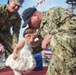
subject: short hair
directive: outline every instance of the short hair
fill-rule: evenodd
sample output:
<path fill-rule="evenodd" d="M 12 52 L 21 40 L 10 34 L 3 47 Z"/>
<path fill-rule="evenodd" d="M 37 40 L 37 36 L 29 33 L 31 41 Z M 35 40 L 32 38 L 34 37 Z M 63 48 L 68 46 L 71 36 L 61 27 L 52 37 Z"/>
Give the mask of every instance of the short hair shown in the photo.
<path fill-rule="evenodd" d="M 26 34 L 30 34 L 35 32 L 36 30 L 37 29 L 30 28 L 26 28 L 23 33 L 23 38 Z"/>

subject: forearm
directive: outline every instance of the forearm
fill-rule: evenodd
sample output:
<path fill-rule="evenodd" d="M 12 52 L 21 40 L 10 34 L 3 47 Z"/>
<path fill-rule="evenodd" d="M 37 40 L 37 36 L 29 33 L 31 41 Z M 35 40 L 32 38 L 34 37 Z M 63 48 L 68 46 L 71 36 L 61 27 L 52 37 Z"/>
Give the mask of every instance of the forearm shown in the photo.
<path fill-rule="evenodd" d="M 18 43 L 19 39 L 19 37 L 20 29 L 17 30 L 15 26 L 15 29 L 13 31 L 13 44 L 16 43 Z"/>
<path fill-rule="evenodd" d="M 15 48 L 13 54 L 13 58 L 15 61 L 18 57 L 18 49 Z"/>
<path fill-rule="evenodd" d="M 19 19 L 18 18 L 13 27 L 13 43 L 15 43 L 16 41 L 16 44 L 19 40 L 19 37 L 21 24 L 21 20 Z"/>
<path fill-rule="evenodd" d="M 44 50 L 47 49 L 47 45 L 48 45 L 51 39 L 52 35 L 51 34 L 47 34 L 49 35 L 46 35 L 42 42 L 42 47 Z"/>
<path fill-rule="evenodd" d="M 13 36 L 13 44 L 16 43 L 18 43 L 19 37 L 19 35 L 14 33 Z"/>
<path fill-rule="evenodd" d="M 13 54 L 16 55 L 18 54 L 18 49 L 14 48 Z"/>

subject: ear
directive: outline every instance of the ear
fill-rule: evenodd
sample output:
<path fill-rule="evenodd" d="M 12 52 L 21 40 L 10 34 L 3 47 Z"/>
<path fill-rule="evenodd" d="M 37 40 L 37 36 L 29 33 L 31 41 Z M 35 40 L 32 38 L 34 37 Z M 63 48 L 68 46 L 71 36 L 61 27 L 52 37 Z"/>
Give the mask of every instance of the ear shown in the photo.
<path fill-rule="evenodd" d="M 14 1 L 15 0 L 10 0 L 10 2 Z"/>
<path fill-rule="evenodd" d="M 32 15 L 36 16 L 37 15 L 36 12 Z"/>

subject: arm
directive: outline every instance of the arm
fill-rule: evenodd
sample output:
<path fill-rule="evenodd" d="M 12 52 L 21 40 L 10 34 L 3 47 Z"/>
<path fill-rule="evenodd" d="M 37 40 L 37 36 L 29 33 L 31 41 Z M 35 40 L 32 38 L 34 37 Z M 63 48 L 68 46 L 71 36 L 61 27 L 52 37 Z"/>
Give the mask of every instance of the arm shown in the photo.
<path fill-rule="evenodd" d="M 5 13 L 3 12 L 5 11 L 4 6 L 6 5 L 0 4 L 0 28 L 2 29 L 1 25 L 4 20 L 5 20 L 4 17 Z"/>
<path fill-rule="evenodd" d="M 0 13 L 1 13 L 5 10 L 3 10 L 5 5 L 1 4 L 0 5 Z"/>
<path fill-rule="evenodd" d="M 47 46 L 51 39 L 52 35 L 50 34 L 49 34 L 45 36 L 42 42 L 42 47 L 43 49 L 47 49 Z"/>
<path fill-rule="evenodd" d="M 18 51 L 21 50 L 22 47 L 24 46 L 25 42 L 26 41 L 22 40 L 17 44 L 16 45 L 14 49 L 13 54 L 14 54 L 13 58 L 15 61 L 18 56 Z"/>
<path fill-rule="evenodd" d="M 13 26 L 13 43 L 17 42 L 15 43 L 17 43 L 19 39 L 20 30 L 21 24 L 21 19 L 18 15 L 17 18 Z"/>

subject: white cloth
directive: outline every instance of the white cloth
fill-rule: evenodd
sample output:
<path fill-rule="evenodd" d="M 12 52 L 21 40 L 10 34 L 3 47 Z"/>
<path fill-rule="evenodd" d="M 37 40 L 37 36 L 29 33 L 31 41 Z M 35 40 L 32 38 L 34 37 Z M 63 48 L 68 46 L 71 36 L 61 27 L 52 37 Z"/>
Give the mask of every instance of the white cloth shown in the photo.
<path fill-rule="evenodd" d="M 32 50 L 31 45 L 28 41 L 27 44 L 26 42 L 24 46 L 18 53 L 18 58 L 15 60 L 13 60 L 13 54 L 10 55 L 7 59 L 5 65 L 10 67 L 15 70 L 24 70 L 22 71 L 26 70 L 24 71 L 29 71 L 33 70 L 36 66 L 36 61 L 32 54 Z"/>
<path fill-rule="evenodd" d="M 22 72 L 15 70 L 13 70 L 14 74 L 15 75 L 22 75 Z"/>

